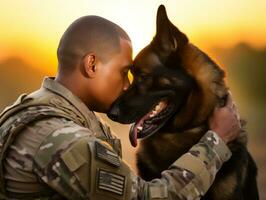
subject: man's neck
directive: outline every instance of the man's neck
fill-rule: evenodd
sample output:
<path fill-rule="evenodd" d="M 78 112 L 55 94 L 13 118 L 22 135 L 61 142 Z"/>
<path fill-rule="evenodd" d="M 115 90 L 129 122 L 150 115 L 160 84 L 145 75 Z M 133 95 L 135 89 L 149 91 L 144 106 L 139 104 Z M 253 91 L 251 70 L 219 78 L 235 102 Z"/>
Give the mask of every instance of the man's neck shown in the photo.
<path fill-rule="evenodd" d="M 84 86 L 81 85 L 83 84 L 82 81 L 81 82 L 80 77 L 75 76 L 75 74 L 74 73 L 70 75 L 66 75 L 58 73 L 56 77 L 55 76 L 55 81 L 59 83 L 65 87 L 69 90 L 76 96 L 91 110 L 90 106 L 87 105 L 90 105 L 89 99 L 90 99 L 88 95 L 84 95 L 87 93 L 84 90 Z"/>

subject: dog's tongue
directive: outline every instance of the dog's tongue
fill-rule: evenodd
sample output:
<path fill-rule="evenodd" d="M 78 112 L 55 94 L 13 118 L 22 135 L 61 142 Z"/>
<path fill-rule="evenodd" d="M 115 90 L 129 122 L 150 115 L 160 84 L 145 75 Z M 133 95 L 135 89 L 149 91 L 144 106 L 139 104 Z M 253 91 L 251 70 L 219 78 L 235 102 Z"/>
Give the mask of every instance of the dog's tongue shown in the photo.
<path fill-rule="evenodd" d="M 144 116 L 137 122 L 132 125 L 129 133 L 129 138 L 132 146 L 134 147 L 138 146 L 137 145 L 138 134 L 141 134 L 141 129 L 139 132 L 138 127 L 142 127 L 143 129 L 143 125 L 145 120 L 150 118 L 150 116 L 154 111 L 152 110 L 149 112 Z M 158 112 L 162 111 L 167 105 L 167 102 L 166 101 L 162 101 L 158 103 L 156 107 L 154 107 L 157 109 L 157 113 Z M 159 107 L 160 108 L 156 108 L 158 105 Z"/>
<path fill-rule="evenodd" d="M 135 147 L 137 146 L 137 129 L 133 128 L 135 127 L 135 125 L 134 123 L 131 127 L 129 135 L 129 138 L 132 146 Z"/>
<path fill-rule="evenodd" d="M 137 127 L 141 126 L 142 127 L 144 122 L 148 117 L 149 119 L 149 114 L 151 113 L 148 113 L 137 122 L 132 125 L 129 133 L 129 138 L 132 146 L 135 147 L 137 146 L 137 142 L 138 136 L 139 131 L 138 131 Z"/>

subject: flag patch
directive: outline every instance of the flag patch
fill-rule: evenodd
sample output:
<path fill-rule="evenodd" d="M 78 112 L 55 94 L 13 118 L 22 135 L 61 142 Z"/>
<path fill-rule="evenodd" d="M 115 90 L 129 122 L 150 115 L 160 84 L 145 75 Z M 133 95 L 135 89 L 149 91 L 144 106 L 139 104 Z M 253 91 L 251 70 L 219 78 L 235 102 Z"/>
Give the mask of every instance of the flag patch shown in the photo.
<path fill-rule="evenodd" d="M 117 194 L 122 196 L 124 192 L 125 182 L 125 176 L 124 176 L 107 171 L 100 169 L 98 172 L 98 189 L 104 190 L 109 192 Z"/>
<path fill-rule="evenodd" d="M 119 167 L 121 165 L 118 154 L 115 152 L 109 149 L 100 143 L 98 142 L 95 143 L 96 151 L 96 157 L 113 165 L 117 167 Z"/>

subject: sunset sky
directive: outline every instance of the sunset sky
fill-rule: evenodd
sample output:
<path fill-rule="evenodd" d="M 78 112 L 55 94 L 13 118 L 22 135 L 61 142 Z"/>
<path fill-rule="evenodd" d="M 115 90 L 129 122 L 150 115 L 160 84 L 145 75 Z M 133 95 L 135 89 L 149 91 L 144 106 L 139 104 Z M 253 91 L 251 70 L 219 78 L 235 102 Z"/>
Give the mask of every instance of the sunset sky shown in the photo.
<path fill-rule="evenodd" d="M 170 20 L 184 32 L 188 35 L 191 41 L 195 44 L 206 49 L 213 47 L 231 47 L 240 42 L 246 42 L 255 47 L 261 48 L 266 46 L 266 0 L 174 0 L 101 0 L 91 1 L 93 0 L 18 0 L 14 1 L 8 0 L 0 0 L 0 61 L 12 57 L 18 57 L 22 59 L 31 66 L 38 67 L 50 72 L 54 72 L 57 66 L 56 55 L 56 50 L 59 39 L 64 31 L 70 23 L 79 17 L 86 15 L 98 15 L 106 18 L 118 24 L 127 31 L 133 42 L 134 55 L 151 40 L 155 32 L 155 26 L 156 10 L 160 4 L 165 4 Z"/>

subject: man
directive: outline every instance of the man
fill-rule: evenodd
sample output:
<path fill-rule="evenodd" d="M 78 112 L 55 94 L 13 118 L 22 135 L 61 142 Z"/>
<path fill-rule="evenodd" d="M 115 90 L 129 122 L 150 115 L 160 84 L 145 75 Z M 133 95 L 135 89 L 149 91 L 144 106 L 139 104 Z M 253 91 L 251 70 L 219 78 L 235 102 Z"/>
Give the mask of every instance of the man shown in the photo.
<path fill-rule="evenodd" d="M 188 152 L 170 166 L 168 170 L 164 171 L 161 178 L 147 182 L 135 175 L 121 157 L 120 141 L 110 131 L 109 127 L 98 120 L 93 111 L 106 113 L 119 95 L 129 87 L 128 71 L 132 65 L 132 49 L 129 37 L 119 26 L 105 19 L 95 16 L 85 16 L 72 23 L 65 32 L 60 41 L 57 54 L 59 66 L 56 78 L 46 78 L 39 90 L 27 95 L 22 95 L 12 106 L 5 109 L 1 115 L 0 120 L 1 145 L 0 152 L 1 165 L 0 172 L 0 186 L 2 199 L 105 199 L 198 199 L 207 191 L 214 179 L 216 173 L 224 162 L 230 158 L 230 151 L 225 144 L 236 138 L 241 130 L 237 112 L 229 94 L 227 105 L 223 108 L 217 108 L 210 120 L 209 124 L 212 131 L 208 131 L 198 144 L 192 147 L 191 151 L 196 149 L 201 153 L 196 157 Z"/>

